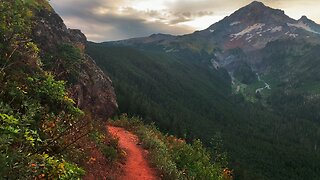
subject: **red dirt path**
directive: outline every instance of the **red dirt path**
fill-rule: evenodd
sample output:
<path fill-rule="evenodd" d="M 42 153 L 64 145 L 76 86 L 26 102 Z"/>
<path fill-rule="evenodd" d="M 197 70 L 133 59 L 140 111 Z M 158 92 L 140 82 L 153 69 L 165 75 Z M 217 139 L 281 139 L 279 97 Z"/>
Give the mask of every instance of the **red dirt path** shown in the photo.
<path fill-rule="evenodd" d="M 120 148 L 124 150 L 126 152 L 127 156 L 126 163 L 123 168 L 124 172 L 124 174 L 121 178 L 121 180 L 157 180 L 156 171 L 150 167 L 149 163 L 148 162 L 145 157 L 147 153 L 148 152 L 138 145 L 138 140 L 137 136 L 136 136 L 122 128 L 110 126 L 108 126 L 108 131 L 114 136 L 119 138 L 119 144 Z"/>

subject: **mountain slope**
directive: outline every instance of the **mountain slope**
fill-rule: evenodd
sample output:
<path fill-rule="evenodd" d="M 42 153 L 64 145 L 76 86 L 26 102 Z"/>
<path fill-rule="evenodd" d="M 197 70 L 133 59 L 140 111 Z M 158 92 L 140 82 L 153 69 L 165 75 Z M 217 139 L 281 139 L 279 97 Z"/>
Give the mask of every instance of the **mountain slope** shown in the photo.
<path fill-rule="evenodd" d="M 210 141 L 215 135 L 220 134 L 224 141 L 225 147 L 231 158 L 230 162 L 236 173 L 236 178 L 243 179 L 316 179 L 320 173 L 317 164 L 319 157 L 318 153 L 319 125 L 317 109 L 319 104 L 318 95 L 318 59 L 316 55 L 320 41 L 318 25 L 305 17 L 295 20 L 285 15 L 283 11 L 270 8 L 259 2 L 253 2 L 205 30 L 182 36 L 176 36 L 157 34 L 143 38 L 138 38 L 115 42 L 108 42 L 100 44 L 89 44 L 87 52 L 97 60 L 97 64 L 111 76 L 114 80 L 116 92 L 119 98 L 120 111 L 128 110 L 130 114 L 146 117 L 147 122 L 154 121 L 164 131 L 177 134 L 188 139 L 199 136 L 210 148 Z"/>
<path fill-rule="evenodd" d="M 172 127 L 179 129 L 179 135 L 189 134 L 188 130 L 198 126 L 203 126 L 203 124 L 197 123 L 197 119 L 202 119 L 203 114 L 209 114 L 213 118 L 216 111 L 223 111 L 228 112 L 230 108 L 223 110 L 223 108 L 233 106 L 225 99 L 231 94 L 230 81 L 225 71 L 212 71 L 205 66 L 185 64 L 175 58 L 162 53 L 156 53 L 152 52 L 146 53 L 131 48 L 119 47 L 106 47 L 102 45 L 92 43 L 88 46 L 87 51 L 96 61 L 101 68 L 108 72 L 113 80 L 118 93 L 118 101 L 120 105 L 120 111 L 132 114 L 137 113 L 145 119 L 149 121 L 155 121 L 169 131 L 175 131 Z M 184 119 L 183 122 L 175 122 L 176 116 L 179 119 Z M 227 103 L 228 105 L 221 107 L 221 103 Z"/>
<path fill-rule="evenodd" d="M 304 121 L 299 119 L 288 122 L 288 118 L 272 114 L 269 110 L 258 104 L 253 105 L 248 103 L 240 96 L 231 95 L 231 85 L 226 73 L 222 73 L 205 65 L 190 64 L 178 59 L 174 56 L 157 52 L 136 50 L 128 47 L 115 47 L 91 43 L 87 48 L 88 53 L 95 58 L 98 65 L 107 72 L 114 81 L 115 88 L 119 102 L 120 111 L 143 117 L 145 121 L 150 122 L 154 121 L 163 131 L 173 133 L 188 140 L 199 137 L 210 147 L 210 140 L 218 134 L 222 136 L 226 148 L 231 158 L 231 165 L 236 171 L 236 177 L 247 179 L 282 179 L 298 177 L 317 177 L 316 166 L 311 166 L 294 154 L 304 155 L 308 162 L 317 162 L 316 152 L 308 151 L 314 147 L 306 141 L 294 141 L 301 138 L 311 140 L 312 138 L 305 134 L 305 130 L 297 127 L 304 127 L 308 129 L 316 125 L 308 120 Z M 285 169 L 290 173 L 283 177 L 281 169 Z M 289 167 L 285 165 L 294 161 L 298 163 Z M 309 167 L 310 171 L 306 172 L 302 167 Z M 316 133 L 316 129 L 311 129 L 310 134 Z M 279 163 L 272 163 L 277 159 Z"/>

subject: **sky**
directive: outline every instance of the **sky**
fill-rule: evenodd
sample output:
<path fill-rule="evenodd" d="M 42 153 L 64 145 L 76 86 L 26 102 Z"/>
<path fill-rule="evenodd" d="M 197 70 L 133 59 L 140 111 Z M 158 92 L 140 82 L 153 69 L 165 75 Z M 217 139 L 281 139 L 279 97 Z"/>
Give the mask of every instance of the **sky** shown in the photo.
<path fill-rule="evenodd" d="M 216 22 L 231 14 L 238 9 L 252 2 L 252 0 L 51 0 L 50 3 L 61 17 L 69 28 L 79 29 L 87 36 L 88 40 L 96 42 L 111 41 L 131 38 L 148 36 L 155 33 L 162 33 L 178 35 L 191 33 L 197 30 L 201 30 L 205 29 Z M 303 14 L 320 24 L 320 13 L 318 0 L 261 0 L 264 4 L 273 8 L 284 10 L 286 14 L 295 19 L 299 19 Z"/>

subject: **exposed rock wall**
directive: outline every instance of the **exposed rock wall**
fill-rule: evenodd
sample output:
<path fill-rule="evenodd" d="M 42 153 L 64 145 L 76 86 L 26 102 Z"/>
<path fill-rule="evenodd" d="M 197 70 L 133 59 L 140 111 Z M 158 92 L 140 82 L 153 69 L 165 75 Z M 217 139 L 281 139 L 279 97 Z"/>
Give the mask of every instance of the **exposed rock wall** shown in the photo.
<path fill-rule="evenodd" d="M 40 56 L 45 56 L 47 52 L 53 52 L 57 51 L 59 45 L 67 43 L 70 43 L 79 48 L 84 58 L 79 71 L 79 75 L 75 82 L 69 85 L 69 92 L 76 102 L 79 108 L 80 108 L 86 112 L 89 112 L 94 119 L 106 119 L 112 115 L 118 108 L 116 97 L 110 78 L 104 74 L 102 70 L 97 66 L 93 59 L 84 53 L 87 40 L 84 34 L 80 30 L 68 29 L 59 15 L 51 9 L 42 9 L 37 11 L 36 9 L 33 32 L 33 38 L 40 48 L 41 49 Z"/>

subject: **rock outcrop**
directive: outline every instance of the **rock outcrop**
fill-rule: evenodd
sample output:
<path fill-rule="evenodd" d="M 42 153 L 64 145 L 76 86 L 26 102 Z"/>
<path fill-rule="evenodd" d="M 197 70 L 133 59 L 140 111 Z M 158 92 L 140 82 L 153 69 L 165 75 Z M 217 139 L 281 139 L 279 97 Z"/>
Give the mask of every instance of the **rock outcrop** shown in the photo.
<path fill-rule="evenodd" d="M 109 117 L 117 110 L 118 106 L 115 93 L 113 88 L 111 79 L 103 73 L 103 71 L 96 65 L 94 60 L 89 56 L 85 54 L 85 61 L 81 68 L 80 74 L 80 78 L 77 83 L 76 83 L 70 88 L 70 92 L 80 108 L 85 110 L 91 113 L 92 117 L 96 119 L 105 119 Z"/>
<path fill-rule="evenodd" d="M 35 24 L 33 30 L 33 38 L 35 42 L 41 49 L 40 55 L 43 57 L 47 56 L 49 52 L 57 52 L 60 44 L 71 44 L 80 49 L 83 59 L 82 63 L 79 68 L 79 74 L 77 78 L 74 82 L 68 84 L 69 88 L 69 92 L 76 102 L 79 108 L 90 114 L 94 119 L 106 119 L 112 115 L 116 111 L 118 107 L 112 82 L 95 63 L 93 59 L 84 53 L 84 51 L 87 41 L 86 37 L 80 30 L 68 29 L 59 15 L 51 9 L 43 9 L 39 10 L 36 10 L 34 20 Z M 62 80 L 64 80 L 68 77 L 58 77 Z M 53 72 L 57 74 L 61 72 Z"/>

